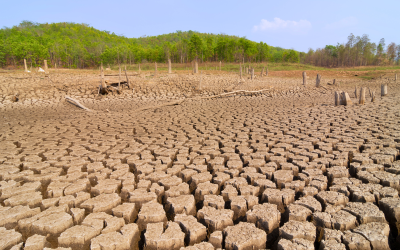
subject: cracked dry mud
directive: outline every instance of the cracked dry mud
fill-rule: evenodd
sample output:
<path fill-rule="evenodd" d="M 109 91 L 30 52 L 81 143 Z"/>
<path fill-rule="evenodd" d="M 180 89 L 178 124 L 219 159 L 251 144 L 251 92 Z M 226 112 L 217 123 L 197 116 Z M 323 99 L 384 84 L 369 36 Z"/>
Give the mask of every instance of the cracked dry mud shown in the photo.
<path fill-rule="evenodd" d="M 393 249 L 400 249 L 400 84 L 391 81 L 391 75 L 367 82 L 351 79 L 341 79 L 340 90 L 347 91 L 356 103 L 353 92 L 355 85 L 367 87 L 379 94 L 380 83 L 388 83 L 389 95 L 376 98 L 375 103 L 367 100 L 366 105 L 334 106 L 334 93 L 339 87 L 325 84 L 332 79 L 324 79 L 322 87 L 302 86 L 300 78 L 257 77 L 254 81 L 240 80 L 235 73 L 203 74 L 202 89 L 198 89 L 199 75 L 161 74 L 156 80 L 146 73 L 131 77 L 133 90 L 124 88 L 122 94 L 97 97 L 98 76 L 89 70 L 75 75 L 67 71 L 46 76 L 9 73 L 0 77 L 0 249 L 213 249 Z M 209 96 L 239 89 L 253 90 L 268 89 L 264 92 L 252 95 L 234 95 L 221 98 L 199 99 Z M 93 111 L 88 113 L 64 101 L 65 94 L 75 98 Z M 192 97 L 178 105 L 163 105 L 187 97 Z M 19 93 L 20 102 L 12 103 L 11 96 Z"/>

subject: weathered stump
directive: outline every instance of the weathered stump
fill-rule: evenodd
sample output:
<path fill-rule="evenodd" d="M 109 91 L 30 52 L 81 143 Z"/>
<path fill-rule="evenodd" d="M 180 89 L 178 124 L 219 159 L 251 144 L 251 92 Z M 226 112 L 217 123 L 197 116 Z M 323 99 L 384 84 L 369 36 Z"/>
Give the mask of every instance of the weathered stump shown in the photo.
<path fill-rule="evenodd" d="M 321 79 L 322 78 L 320 74 L 317 74 L 316 81 L 316 87 L 320 87 L 320 83 Z"/>
<path fill-rule="evenodd" d="M 171 74 L 172 73 L 171 64 L 171 59 L 168 59 L 168 73 Z"/>
<path fill-rule="evenodd" d="M 303 78 L 303 85 L 306 85 L 307 83 L 306 73 L 305 70 L 302 74 Z"/>
<path fill-rule="evenodd" d="M 387 84 L 383 84 L 382 86 L 381 84 L 381 96 L 386 96 L 388 92 L 387 88 Z"/>
<path fill-rule="evenodd" d="M 365 103 L 365 91 L 366 93 L 364 86 L 362 89 L 361 87 L 360 94 L 359 104 L 364 105 Z"/>

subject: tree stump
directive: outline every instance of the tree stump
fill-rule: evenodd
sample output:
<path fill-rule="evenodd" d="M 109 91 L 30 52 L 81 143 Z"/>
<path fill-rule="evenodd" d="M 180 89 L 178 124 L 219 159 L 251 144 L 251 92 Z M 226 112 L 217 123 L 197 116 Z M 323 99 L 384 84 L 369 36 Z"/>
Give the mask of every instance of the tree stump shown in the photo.
<path fill-rule="evenodd" d="M 260 76 L 263 77 L 265 67 L 264 66 L 261 72 Z"/>
<path fill-rule="evenodd" d="M 131 88 L 129 78 L 127 74 L 126 65 L 125 66 L 125 74 L 128 88 L 130 89 Z"/>
<path fill-rule="evenodd" d="M 48 69 L 47 62 L 47 60 L 44 60 L 44 69 L 47 74 Z"/>
<path fill-rule="evenodd" d="M 387 88 L 387 84 L 382 84 L 381 87 L 381 96 L 386 96 L 388 92 Z"/>
<path fill-rule="evenodd" d="M 395 74 L 395 82 L 397 82 L 397 74 Z"/>
<path fill-rule="evenodd" d="M 242 79 L 242 65 L 240 65 L 240 79 Z"/>
<path fill-rule="evenodd" d="M 347 92 L 343 92 L 341 93 L 341 97 L 340 104 L 343 105 L 348 106 L 353 104 L 348 93 Z"/>
<path fill-rule="evenodd" d="M 29 71 L 27 69 L 26 59 L 24 59 L 24 66 L 25 72 Z"/>
<path fill-rule="evenodd" d="M 268 68 L 266 68 L 266 76 L 268 76 Z"/>
<path fill-rule="evenodd" d="M 254 78 L 254 68 L 252 68 L 251 71 L 251 80 L 255 79 Z"/>
<path fill-rule="evenodd" d="M 195 63 L 195 72 L 193 72 L 197 74 L 198 72 L 198 63 L 196 58 Z"/>
<path fill-rule="evenodd" d="M 375 91 L 373 91 L 371 95 L 371 102 L 375 102 Z"/>
<path fill-rule="evenodd" d="M 321 79 L 322 78 L 320 74 L 317 74 L 316 81 L 316 87 L 320 87 L 320 83 Z"/>
<path fill-rule="evenodd" d="M 155 61 L 155 72 L 154 77 L 157 77 L 157 63 Z"/>
<path fill-rule="evenodd" d="M 101 87 L 99 92 L 102 94 L 106 94 L 107 92 L 107 86 L 104 79 L 104 72 L 103 65 L 101 62 L 101 68 L 100 66 L 101 74 Z"/>
<path fill-rule="evenodd" d="M 339 91 L 335 91 L 335 106 L 337 106 L 341 105 L 340 100 L 340 92 Z"/>
<path fill-rule="evenodd" d="M 221 64 L 222 66 L 221 60 L 219 64 L 220 70 L 221 72 Z"/>
<path fill-rule="evenodd" d="M 302 73 L 303 77 L 303 85 L 306 85 L 307 83 L 306 72 L 305 71 Z"/>
<path fill-rule="evenodd" d="M 354 95 L 355 93 L 355 98 L 359 97 L 357 95 L 357 85 L 355 88 Z"/>
<path fill-rule="evenodd" d="M 140 74 L 141 73 L 140 62 L 138 65 L 138 73 Z"/>
<path fill-rule="evenodd" d="M 360 95 L 359 104 L 364 105 L 365 103 L 365 94 L 366 90 L 365 87 L 362 87 L 360 91 Z"/>
<path fill-rule="evenodd" d="M 171 64 L 171 59 L 168 59 L 168 73 L 171 74 L 172 73 Z"/>

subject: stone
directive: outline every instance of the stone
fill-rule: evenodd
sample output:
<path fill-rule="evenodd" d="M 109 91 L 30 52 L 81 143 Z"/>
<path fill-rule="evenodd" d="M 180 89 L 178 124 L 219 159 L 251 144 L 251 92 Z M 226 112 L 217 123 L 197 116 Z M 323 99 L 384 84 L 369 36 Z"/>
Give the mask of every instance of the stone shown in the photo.
<path fill-rule="evenodd" d="M 182 230 L 185 234 L 185 241 L 186 245 L 193 245 L 199 243 L 207 238 L 207 229 L 203 224 L 199 223 L 195 217 L 191 215 L 178 214 L 180 215 L 176 215 L 174 221 L 179 224 Z"/>
<path fill-rule="evenodd" d="M 338 242 L 339 243 L 343 242 L 342 241 L 343 234 L 342 231 L 333 229 L 324 228 L 323 233 L 323 237 L 322 239 L 326 241 L 330 240 L 334 240 Z"/>
<path fill-rule="evenodd" d="M 164 232 L 164 226 L 162 222 L 158 223 L 148 223 L 146 233 L 144 234 L 145 240 L 145 245 L 144 249 L 153 250 L 177 250 L 185 246 L 184 242 L 185 234 L 181 230 L 178 223 L 172 222 L 168 222 L 167 227 Z"/>
<path fill-rule="evenodd" d="M 314 242 L 308 241 L 309 240 L 300 239 L 286 240 L 288 239 L 281 238 L 278 243 L 277 245 L 277 249 L 280 250 L 314 250 Z"/>
<path fill-rule="evenodd" d="M 233 250 L 235 249 L 239 250 L 252 249 L 265 249 L 266 245 L 267 234 L 263 230 L 256 228 L 254 224 L 243 222 L 241 222 L 237 225 L 233 226 L 229 226 L 222 231 L 225 237 L 225 249 L 229 250 Z"/>
<path fill-rule="evenodd" d="M 233 198 L 237 196 L 238 196 L 238 192 L 236 188 L 231 185 L 226 185 L 222 191 L 221 190 L 221 194 L 226 203 L 228 201 L 229 201 Z"/>
<path fill-rule="evenodd" d="M 89 213 L 104 212 L 111 214 L 111 209 L 121 204 L 121 198 L 115 193 L 112 194 L 102 194 L 98 196 L 85 201 L 79 206 L 84 209 Z"/>
<path fill-rule="evenodd" d="M 74 224 L 75 225 L 80 225 L 83 220 L 85 216 L 85 211 L 84 209 L 76 208 L 72 208 L 71 207 L 70 212 L 73 218 Z"/>

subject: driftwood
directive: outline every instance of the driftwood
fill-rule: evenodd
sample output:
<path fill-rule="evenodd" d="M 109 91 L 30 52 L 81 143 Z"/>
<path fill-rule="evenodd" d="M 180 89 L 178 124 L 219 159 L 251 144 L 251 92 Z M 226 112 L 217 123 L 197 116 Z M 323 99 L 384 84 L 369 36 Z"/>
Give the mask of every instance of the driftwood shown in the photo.
<path fill-rule="evenodd" d="M 74 105 L 87 111 L 91 112 L 92 110 L 89 109 L 83 105 L 79 103 L 80 102 L 68 96 L 65 96 L 65 99 L 70 103 Z"/>

